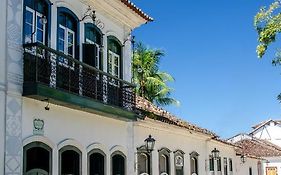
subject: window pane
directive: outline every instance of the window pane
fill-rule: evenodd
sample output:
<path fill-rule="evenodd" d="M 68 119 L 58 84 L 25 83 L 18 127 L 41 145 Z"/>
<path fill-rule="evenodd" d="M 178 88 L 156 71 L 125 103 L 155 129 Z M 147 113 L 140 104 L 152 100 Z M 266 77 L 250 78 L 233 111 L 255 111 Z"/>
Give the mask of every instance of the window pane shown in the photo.
<path fill-rule="evenodd" d="M 33 24 L 33 13 L 27 10 L 26 9 L 26 14 L 25 19 L 26 17 L 25 21 L 26 19 L 26 23 Z"/>
<path fill-rule="evenodd" d="M 43 30 L 42 17 L 38 16 L 37 17 L 37 28 L 41 29 L 42 30 Z"/>
<path fill-rule="evenodd" d="M 37 41 L 43 43 L 44 39 L 43 41 L 44 36 L 43 35 L 43 31 L 42 31 L 38 29 L 37 30 Z"/>
<path fill-rule="evenodd" d="M 63 39 L 64 41 L 65 31 L 64 29 L 60 27 L 58 31 L 58 35 L 59 39 Z"/>
<path fill-rule="evenodd" d="M 31 40 L 32 34 L 32 26 L 28 24 L 27 23 L 24 27 L 25 33 L 25 43 L 30 43 L 33 41 Z"/>

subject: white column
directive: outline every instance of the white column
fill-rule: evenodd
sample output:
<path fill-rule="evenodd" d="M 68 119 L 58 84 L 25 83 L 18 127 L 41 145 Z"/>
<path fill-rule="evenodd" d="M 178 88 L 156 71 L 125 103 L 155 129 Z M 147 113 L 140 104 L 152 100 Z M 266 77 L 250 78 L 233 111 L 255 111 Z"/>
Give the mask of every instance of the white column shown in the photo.
<path fill-rule="evenodd" d="M 135 153 L 136 151 L 134 147 L 134 133 L 133 122 L 128 122 L 127 127 L 127 151 L 128 149 L 127 155 L 128 153 L 127 158 L 127 175 L 134 175 L 135 173 L 135 167 L 134 169 L 135 165 Z"/>
<path fill-rule="evenodd" d="M 156 150 L 152 151 L 152 174 L 155 175 L 159 175 L 159 157 L 158 150 L 154 149 Z"/>
<path fill-rule="evenodd" d="M 174 154 L 172 151 L 170 154 L 170 175 L 174 175 L 175 173 L 174 159 Z"/>
<path fill-rule="evenodd" d="M 103 71 L 106 72 L 107 72 L 107 51 L 108 47 L 107 46 L 107 35 L 104 35 L 103 38 Z"/>
<path fill-rule="evenodd" d="M 87 155 L 87 151 L 86 150 L 82 152 L 82 165 L 81 163 L 82 167 L 81 166 L 82 170 L 82 175 L 87 175 L 88 173 L 87 169 L 88 170 Z"/>
<path fill-rule="evenodd" d="M 184 154 L 184 175 L 190 175 L 190 155 L 188 154 Z"/>
<path fill-rule="evenodd" d="M 52 174 L 54 175 L 58 175 L 59 173 L 59 154 L 57 149 L 55 148 L 53 148 L 52 155 Z"/>
<path fill-rule="evenodd" d="M 112 169 L 111 160 L 111 155 L 106 155 L 106 167 L 105 174 L 107 175 L 111 175 L 111 167 Z"/>

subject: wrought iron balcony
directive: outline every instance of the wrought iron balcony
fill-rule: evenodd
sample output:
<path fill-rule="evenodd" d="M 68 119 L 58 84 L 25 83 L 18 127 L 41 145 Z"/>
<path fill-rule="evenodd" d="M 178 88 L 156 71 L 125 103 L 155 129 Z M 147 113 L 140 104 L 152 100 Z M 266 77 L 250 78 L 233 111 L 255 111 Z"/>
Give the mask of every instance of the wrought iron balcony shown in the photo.
<path fill-rule="evenodd" d="M 37 96 L 41 96 L 40 99 L 53 99 L 60 102 L 67 103 L 67 99 L 74 99 L 71 97 L 61 96 L 60 92 L 66 94 L 73 95 L 79 98 L 71 102 L 73 102 L 81 108 L 89 108 L 103 105 L 108 107 L 101 112 L 107 112 L 112 113 L 112 110 L 117 108 L 128 111 L 133 112 L 135 108 L 135 100 L 134 85 L 88 65 L 62 53 L 39 43 L 33 43 L 29 44 L 24 44 L 24 90 L 23 95 L 32 97 Z M 38 85 L 44 87 L 46 92 L 42 95 L 38 94 Z M 95 105 L 89 105 L 89 102 L 95 102 Z M 35 84 L 37 89 L 33 90 Z"/>

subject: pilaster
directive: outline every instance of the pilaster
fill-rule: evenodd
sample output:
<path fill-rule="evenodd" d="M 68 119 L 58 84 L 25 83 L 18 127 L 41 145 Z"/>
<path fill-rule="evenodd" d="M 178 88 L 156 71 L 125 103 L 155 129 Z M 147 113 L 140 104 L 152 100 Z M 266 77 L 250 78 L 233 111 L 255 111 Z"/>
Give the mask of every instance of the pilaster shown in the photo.
<path fill-rule="evenodd" d="M 5 117 L 6 120 L 5 125 L 5 175 L 18 175 L 22 174 L 22 101 L 21 97 L 22 91 L 23 72 L 22 65 L 22 4 L 23 4 L 22 0 L 8 0 L 6 6 L 7 13 L 6 42 L 6 80 L 7 90 L 6 88 Z"/>

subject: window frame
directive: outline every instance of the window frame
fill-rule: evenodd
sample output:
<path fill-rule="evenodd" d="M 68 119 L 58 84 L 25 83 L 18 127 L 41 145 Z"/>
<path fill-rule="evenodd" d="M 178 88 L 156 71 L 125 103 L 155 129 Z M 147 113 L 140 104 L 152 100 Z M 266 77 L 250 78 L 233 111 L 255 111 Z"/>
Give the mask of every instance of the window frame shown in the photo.
<path fill-rule="evenodd" d="M 62 175 L 62 153 L 66 151 L 72 151 L 76 152 L 79 156 L 79 175 L 82 175 L 82 151 L 80 150 L 76 147 L 71 145 L 68 145 L 63 147 L 58 151 L 59 157 L 58 162 L 59 160 L 58 174 L 61 175 Z"/>

